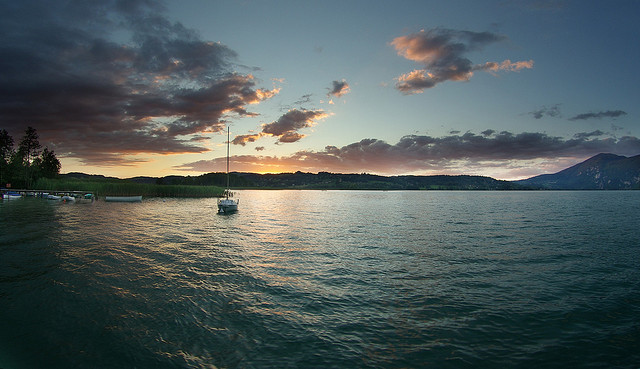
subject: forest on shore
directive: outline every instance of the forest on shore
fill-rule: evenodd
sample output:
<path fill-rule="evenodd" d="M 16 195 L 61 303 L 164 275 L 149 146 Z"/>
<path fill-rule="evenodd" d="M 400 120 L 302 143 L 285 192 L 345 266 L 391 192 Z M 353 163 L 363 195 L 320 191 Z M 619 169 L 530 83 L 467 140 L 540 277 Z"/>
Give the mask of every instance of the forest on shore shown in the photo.
<path fill-rule="evenodd" d="M 36 129 L 29 127 L 25 131 L 24 136 L 20 139 L 16 149 L 14 140 L 5 129 L 0 130 L 0 187 L 26 189 L 33 188 L 33 186 L 40 178 L 56 178 L 60 172 L 61 164 L 54 152 L 47 147 L 42 148 Z"/>

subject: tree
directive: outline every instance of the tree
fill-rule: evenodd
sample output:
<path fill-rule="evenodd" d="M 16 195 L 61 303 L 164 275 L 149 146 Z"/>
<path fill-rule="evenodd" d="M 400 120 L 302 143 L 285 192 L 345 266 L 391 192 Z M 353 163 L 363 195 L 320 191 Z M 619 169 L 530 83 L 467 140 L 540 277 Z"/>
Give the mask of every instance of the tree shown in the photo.
<path fill-rule="evenodd" d="M 38 134 L 34 128 L 28 127 L 23 138 L 20 142 L 18 150 L 13 150 L 14 140 L 5 129 L 0 130 L 0 187 L 10 183 L 14 187 L 21 188 L 29 188 L 34 181 L 41 177 L 54 178 L 59 174 L 62 165 L 55 155 L 54 151 L 45 147 L 41 154 L 40 152 L 41 145 L 38 140 Z"/>
<path fill-rule="evenodd" d="M 48 178 L 52 178 L 56 177 L 59 173 L 61 168 L 61 164 L 55 155 L 53 150 L 49 151 L 48 147 L 45 147 L 41 155 L 37 160 L 38 162 L 39 174 L 43 177 Z"/>
<path fill-rule="evenodd" d="M 14 152 L 13 151 L 14 140 L 8 133 L 4 128 L 0 132 L 0 186 L 3 186 L 7 183 L 5 182 L 8 178 L 9 163 Z"/>
<path fill-rule="evenodd" d="M 19 143 L 18 151 L 19 159 L 21 159 L 24 170 L 24 179 L 26 187 L 29 188 L 32 182 L 32 174 L 31 165 L 33 160 L 39 155 L 41 146 L 38 140 L 39 136 L 34 128 L 29 126 L 25 131 L 25 135 Z"/>

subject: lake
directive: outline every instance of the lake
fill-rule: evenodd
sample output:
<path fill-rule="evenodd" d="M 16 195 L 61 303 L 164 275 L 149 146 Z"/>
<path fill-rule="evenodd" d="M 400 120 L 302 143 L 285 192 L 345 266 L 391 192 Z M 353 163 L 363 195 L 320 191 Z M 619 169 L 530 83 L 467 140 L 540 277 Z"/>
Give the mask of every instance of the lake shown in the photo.
<path fill-rule="evenodd" d="M 146 199 L 139 203 L 63 203 L 33 198 L 0 202 L 0 368 L 472 368 L 551 368 L 636 368 L 640 367 L 640 191 L 530 191 L 512 192 L 430 191 L 255 191 L 239 191 L 239 213 L 218 216 L 215 199 Z"/>

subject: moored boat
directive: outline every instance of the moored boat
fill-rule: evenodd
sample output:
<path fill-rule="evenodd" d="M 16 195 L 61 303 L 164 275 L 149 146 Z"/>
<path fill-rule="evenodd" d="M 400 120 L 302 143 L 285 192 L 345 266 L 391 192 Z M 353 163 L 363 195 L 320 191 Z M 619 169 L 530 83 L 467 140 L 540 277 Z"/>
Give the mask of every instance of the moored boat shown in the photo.
<path fill-rule="evenodd" d="M 226 171 L 227 179 L 227 185 L 226 189 L 224 193 L 225 197 L 218 200 L 218 214 L 228 214 L 238 211 L 238 206 L 239 200 L 235 200 L 230 198 L 234 194 L 230 191 L 229 172 L 229 156 L 230 134 L 229 130 L 228 128 L 227 153 Z"/>
<path fill-rule="evenodd" d="M 238 210 L 238 206 L 239 200 L 234 200 L 227 197 L 228 198 L 220 199 L 218 201 L 218 212 L 222 214 L 235 212 Z"/>
<path fill-rule="evenodd" d="M 11 200 L 18 199 L 22 197 L 23 196 L 19 193 L 15 192 L 7 192 L 2 194 L 2 199 Z"/>
<path fill-rule="evenodd" d="M 140 202 L 142 201 L 142 197 L 141 195 L 139 196 L 107 196 L 105 197 L 105 201 L 110 202 Z"/>

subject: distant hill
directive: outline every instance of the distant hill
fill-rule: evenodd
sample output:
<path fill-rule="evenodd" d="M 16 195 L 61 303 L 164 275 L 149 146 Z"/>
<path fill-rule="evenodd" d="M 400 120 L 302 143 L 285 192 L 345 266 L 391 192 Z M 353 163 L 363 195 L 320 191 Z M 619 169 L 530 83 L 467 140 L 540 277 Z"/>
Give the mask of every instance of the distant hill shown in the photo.
<path fill-rule="evenodd" d="M 461 175 L 455 176 L 444 175 L 428 176 L 396 176 L 390 177 L 368 174 L 344 174 L 324 172 L 316 173 L 306 173 L 302 172 L 270 174 L 244 173 L 233 172 L 230 176 L 230 185 L 235 188 L 302 189 L 351 189 L 374 190 L 417 190 L 421 189 L 440 190 L 506 190 L 523 189 L 524 187 L 513 182 L 497 180 L 489 177 Z M 128 179 L 133 182 L 144 183 L 192 185 L 205 185 L 226 186 L 226 173 L 209 173 L 199 176 L 169 176 L 160 178 L 146 177 L 137 177 Z"/>
<path fill-rule="evenodd" d="M 344 174 L 324 172 L 312 173 L 294 172 L 296 173 L 263 174 L 247 173 L 237 173 L 238 176 L 245 180 L 249 187 L 268 188 L 315 189 L 351 189 L 374 190 L 499 190 L 522 189 L 522 186 L 506 181 L 497 180 L 489 177 L 461 175 L 452 176 L 448 175 L 422 176 L 393 176 L 389 177 L 369 174 Z"/>
<path fill-rule="evenodd" d="M 546 174 L 514 182 L 522 185 L 545 189 L 588 190 L 603 189 L 607 190 L 640 189 L 640 155 L 628 157 L 611 154 L 598 154 L 590 159 L 554 174 Z"/>
<path fill-rule="evenodd" d="M 640 189 L 640 155 L 627 157 L 610 154 L 598 154 L 590 159 L 554 174 L 546 174 L 519 181 L 504 181 L 482 176 L 460 175 L 410 176 L 383 176 L 368 174 L 345 174 L 324 172 L 314 173 L 297 172 L 293 173 L 263 174 L 234 172 L 230 174 L 230 185 L 234 188 L 299 189 L 349 189 L 372 190 L 516 190 L 539 189 L 584 190 L 604 189 L 608 190 L 631 189 Z M 136 177 L 125 180 L 132 182 L 163 185 L 185 185 L 226 187 L 226 173 L 208 173 L 198 176 Z M 117 178 L 79 173 L 62 174 L 62 177 L 86 180 L 118 180 Z"/>
<path fill-rule="evenodd" d="M 91 181 L 117 180 L 119 180 L 118 178 L 114 177 L 107 177 L 103 175 L 88 174 L 77 172 L 72 172 L 68 173 L 59 175 L 63 178 L 70 179 L 75 179 Z"/>

